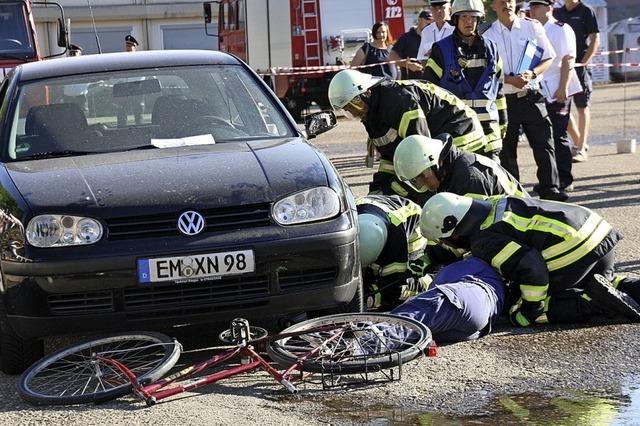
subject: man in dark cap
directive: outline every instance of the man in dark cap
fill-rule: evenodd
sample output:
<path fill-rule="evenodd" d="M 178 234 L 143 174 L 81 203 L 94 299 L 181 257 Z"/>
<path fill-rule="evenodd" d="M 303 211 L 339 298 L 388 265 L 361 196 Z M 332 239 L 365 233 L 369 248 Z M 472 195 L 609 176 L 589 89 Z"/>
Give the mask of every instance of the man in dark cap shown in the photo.
<path fill-rule="evenodd" d="M 136 51 L 139 44 L 137 40 L 131 35 L 127 35 L 125 38 L 125 50 L 128 52 L 134 52 Z"/>
<path fill-rule="evenodd" d="M 403 59 L 406 60 L 397 64 L 399 66 L 402 80 L 409 79 L 418 79 L 422 78 L 423 65 L 416 59 L 421 41 L 421 34 L 423 29 L 430 24 L 433 20 L 431 13 L 423 10 L 419 13 L 417 25 L 410 28 L 407 32 L 402 35 L 394 45 L 389 56 L 389 61 L 399 61 Z"/>
<path fill-rule="evenodd" d="M 134 116 L 135 124 L 141 124 L 145 107 L 144 96 L 129 96 L 122 99 L 118 115 L 118 126 L 122 127 L 126 126 L 128 119 L 127 111 L 132 112 Z M 138 41 L 131 35 L 127 35 L 125 38 L 125 52 L 136 52 L 137 48 L 139 45 Z"/>

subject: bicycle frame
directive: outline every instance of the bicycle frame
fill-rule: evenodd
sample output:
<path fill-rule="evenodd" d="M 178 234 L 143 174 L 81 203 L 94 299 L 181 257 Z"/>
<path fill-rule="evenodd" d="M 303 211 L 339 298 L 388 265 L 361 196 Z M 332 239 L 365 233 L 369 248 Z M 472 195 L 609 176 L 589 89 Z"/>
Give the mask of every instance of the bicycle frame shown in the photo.
<path fill-rule="evenodd" d="M 271 366 L 267 360 L 254 350 L 253 346 L 246 340 L 241 341 L 235 348 L 230 349 L 207 360 L 187 367 L 176 373 L 149 384 L 140 383 L 134 373 L 123 364 L 115 360 L 95 355 L 96 360 L 115 367 L 127 376 L 132 385 L 132 392 L 150 406 L 154 405 L 158 401 L 185 392 L 205 386 L 233 376 L 260 368 L 264 370 L 291 393 L 298 393 L 297 387 L 290 382 L 292 374 L 297 371 L 304 374 L 302 367 L 306 359 L 314 356 L 327 344 L 339 338 L 342 334 L 336 333 L 320 345 L 299 358 L 293 365 L 281 372 Z M 248 359 L 252 361 L 204 376 L 197 380 L 184 384 L 178 382 L 208 368 L 216 366 L 237 357 Z M 298 333 L 284 333 L 265 337 L 257 340 L 252 343 L 260 343 L 267 340 L 293 336 Z M 164 389 L 173 382 L 174 387 Z M 316 331 L 320 331 L 326 327 L 318 327 Z"/>

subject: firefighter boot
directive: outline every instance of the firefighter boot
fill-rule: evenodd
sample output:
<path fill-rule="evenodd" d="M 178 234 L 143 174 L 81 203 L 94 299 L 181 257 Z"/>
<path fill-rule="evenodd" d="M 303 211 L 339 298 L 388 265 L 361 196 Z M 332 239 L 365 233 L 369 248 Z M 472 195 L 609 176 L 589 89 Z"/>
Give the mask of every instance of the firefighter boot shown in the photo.
<path fill-rule="evenodd" d="M 593 309 L 594 306 L 589 297 L 584 294 L 584 290 L 575 288 L 571 288 L 555 293 L 549 297 L 545 304 L 547 317 L 550 323 L 584 323 L 591 319 L 595 314 L 600 313 Z"/>
<path fill-rule="evenodd" d="M 585 287 L 585 292 L 592 298 L 591 302 L 607 311 L 611 311 L 615 313 L 623 316 L 633 322 L 640 322 L 640 304 L 627 294 L 618 290 L 603 276 L 599 274 L 594 274 L 592 279 L 588 280 Z"/>
<path fill-rule="evenodd" d="M 613 286 L 620 291 L 627 294 L 633 298 L 636 302 L 640 303 L 640 279 L 632 278 L 631 277 L 615 276 L 612 282 Z"/>

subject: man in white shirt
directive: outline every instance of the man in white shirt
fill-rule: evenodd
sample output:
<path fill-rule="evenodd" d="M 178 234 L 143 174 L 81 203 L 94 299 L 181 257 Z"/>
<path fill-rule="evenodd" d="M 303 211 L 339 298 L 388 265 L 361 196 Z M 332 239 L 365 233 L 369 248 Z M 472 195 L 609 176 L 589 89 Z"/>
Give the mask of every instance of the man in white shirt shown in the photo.
<path fill-rule="evenodd" d="M 565 201 L 569 198 L 566 193 L 560 190 L 552 134 L 552 126 L 545 107 L 544 100 L 538 89 L 538 77 L 550 67 L 555 52 L 540 23 L 527 18 L 523 19 L 515 15 L 515 0 L 492 0 L 492 6 L 498 18 L 482 36 L 496 43 L 502 61 L 504 76 L 504 92 L 507 102 L 508 125 L 500 158 L 501 164 L 519 181 L 519 171 L 517 161 L 517 145 L 519 137 L 519 129 L 522 127 L 532 149 L 537 166 L 538 192 L 540 198 L 558 201 Z M 530 42 L 542 49 L 541 61 L 531 69 L 527 69 L 518 73 L 519 62 L 525 49 Z"/>
<path fill-rule="evenodd" d="M 417 59 L 420 60 L 424 60 L 428 58 L 433 44 L 438 41 L 452 34 L 455 28 L 448 22 L 450 18 L 450 0 L 430 0 L 429 4 L 432 16 L 434 21 L 422 30 L 420 46 L 418 50 Z"/>
<path fill-rule="evenodd" d="M 555 0 L 529 0 L 531 17 L 539 21 L 544 27 L 547 36 L 556 51 L 556 56 L 548 70 L 544 74 L 542 84 L 542 91 L 546 99 L 546 107 L 553 126 L 553 134 L 560 189 L 568 191 L 573 190 L 572 161 L 572 150 L 567 131 L 570 115 L 571 97 L 576 91 L 576 83 L 580 87 L 577 76 L 573 68 L 576 52 L 576 43 L 575 34 L 571 27 L 556 20 L 553 16 L 553 5 Z"/>

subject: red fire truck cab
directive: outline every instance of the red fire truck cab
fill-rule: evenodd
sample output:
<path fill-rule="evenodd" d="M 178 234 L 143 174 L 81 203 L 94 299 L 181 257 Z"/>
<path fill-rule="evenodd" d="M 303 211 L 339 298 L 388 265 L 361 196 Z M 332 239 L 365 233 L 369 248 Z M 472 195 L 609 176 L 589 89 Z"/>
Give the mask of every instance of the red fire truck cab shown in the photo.
<path fill-rule="evenodd" d="M 403 7 L 403 0 L 221 0 L 204 3 L 205 25 L 213 21 L 212 4 L 218 5 L 218 31 L 215 35 L 219 36 L 219 49 L 234 54 L 246 62 L 259 73 L 268 76 L 273 89 L 295 119 L 299 119 L 303 110 L 314 102 L 322 108 L 330 108 L 327 96 L 328 83 L 335 73 L 310 69 L 294 70 L 278 70 L 278 68 L 309 67 L 349 64 L 356 51 L 364 42 L 369 41 L 372 25 L 378 21 L 387 21 L 395 40 L 405 31 Z"/>
<path fill-rule="evenodd" d="M 57 3 L 53 2 L 11 1 L 0 0 L 0 82 L 11 68 L 23 63 L 35 61 L 42 59 L 39 49 L 31 5 L 39 5 L 56 7 L 60 10 L 58 46 L 67 47 L 68 39 L 62 7 Z"/>

